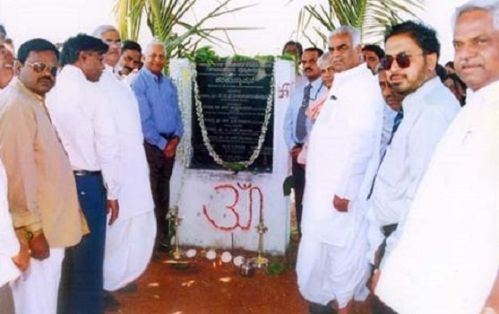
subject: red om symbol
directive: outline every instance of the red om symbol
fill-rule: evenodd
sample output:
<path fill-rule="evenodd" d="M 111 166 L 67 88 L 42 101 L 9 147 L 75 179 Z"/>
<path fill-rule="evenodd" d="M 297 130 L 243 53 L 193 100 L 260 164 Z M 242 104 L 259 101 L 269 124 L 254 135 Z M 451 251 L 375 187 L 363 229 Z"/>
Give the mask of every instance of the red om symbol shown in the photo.
<path fill-rule="evenodd" d="M 234 223 L 231 225 L 223 225 L 215 219 L 208 213 L 213 211 L 208 209 L 207 205 L 203 205 L 203 214 L 211 225 L 216 228 L 223 231 L 232 231 L 239 227 L 242 230 L 249 230 L 252 223 L 253 213 L 254 195 L 257 194 L 259 201 L 259 207 L 258 209 L 261 216 L 263 208 L 263 194 L 259 187 L 253 187 L 252 184 L 241 184 L 237 183 L 237 187 L 231 184 L 221 184 L 213 187 L 217 194 L 223 191 L 228 194 L 232 194 L 232 201 L 223 207 L 234 217 Z M 240 199 L 240 192 L 247 192 L 248 200 L 247 217 L 246 221 L 242 222 L 241 217 L 242 212 L 239 207 Z"/>

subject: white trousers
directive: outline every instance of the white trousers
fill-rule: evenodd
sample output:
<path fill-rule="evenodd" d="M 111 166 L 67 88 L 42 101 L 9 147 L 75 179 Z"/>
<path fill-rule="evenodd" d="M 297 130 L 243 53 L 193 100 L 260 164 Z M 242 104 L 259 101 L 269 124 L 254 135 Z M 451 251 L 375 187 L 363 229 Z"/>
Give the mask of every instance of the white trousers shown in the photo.
<path fill-rule="evenodd" d="M 152 255 L 156 234 L 156 223 L 154 211 L 150 211 L 121 221 L 119 219 L 112 225 L 107 227 L 106 236 L 106 241 L 104 263 L 104 289 L 110 291 L 115 291 L 125 286 L 139 277 L 146 269 Z"/>
<path fill-rule="evenodd" d="M 11 283 L 16 312 L 18 314 L 53 314 L 57 313 L 57 306 L 58 292 L 61 274 L 62 263 L 64 256 L 64 248 L 50 248 L 50 257 L 44 260 L 40 261 L 32 258 L 30 268 L 21 275 L 18 279 Z"/>

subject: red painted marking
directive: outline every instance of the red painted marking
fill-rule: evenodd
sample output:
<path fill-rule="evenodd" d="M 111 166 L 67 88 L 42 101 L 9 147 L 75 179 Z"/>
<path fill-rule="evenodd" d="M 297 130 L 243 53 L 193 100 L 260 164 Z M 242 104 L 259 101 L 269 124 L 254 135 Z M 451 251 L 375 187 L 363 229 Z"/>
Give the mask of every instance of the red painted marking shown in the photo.
<path fill-rule="evenodd" d="M 214 188 L 217 193 L 221 190 L 231 191 L 234 195 L 234 202 L 225 206 L 225 209 L 232 213 L 235 218 L 235 223 L 230 226 L 224 226 L 218 222 L 210 214 L 207 205 L 203 205 L 203 213 L 211 225 L 217 229 L 223 231 L 232 231 L 239 227 L 241 230 L 248 231 L 251 227 L 253 217 L 254 203 L 253 199 L 256 191 L 259 198 L 259 206 L 258 210 L 261 218 L 263 215 L 263 205 L 264 197 L 260 187 L 253 187 L 252 184 L 245 184 L 237 183 L 236 186 L 229 184 L 221 184 L 214 187 Z M 248 218 L 245 224 L 242 224 L 240 214 L 242 212 L 238 206 L 240 201 L 240 195 L 239 190 L 248 192 Z M 224 213 L 223 217 L 226 217 Z"/>

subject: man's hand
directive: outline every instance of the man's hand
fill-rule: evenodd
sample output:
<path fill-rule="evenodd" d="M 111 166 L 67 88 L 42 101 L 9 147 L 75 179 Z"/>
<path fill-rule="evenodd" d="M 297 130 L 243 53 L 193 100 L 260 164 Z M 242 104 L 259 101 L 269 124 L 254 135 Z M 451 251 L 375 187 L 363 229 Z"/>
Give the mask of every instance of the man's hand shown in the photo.
<path fill-rule="evenodd" d="M 180 141 L 178 137 L 175 136 L 170 139 L 164 150 L 165 157 L 170 159 L 173 158 L 175 155 L 177 146 L 179 142 Z"/>
<path fill-rule="evenodd" d="M 334 195 L 333 202 L 333 206 L 337 211 L 342 212 L 347 212 L 348 210 L 349 200 L 347 199 L 341 198 L 336 195 Z"/>
<path fill-rule="evenodd" d="M 293 160 L 294 159 L 296 160 L 302 149 L 302 147 L 300 146 L 295 146 L 291 149 L 290 153 Z"/>
<path fill-rule="evenodd" d="M 118 217 L 119 215 L 119 205 L 118 200 L 107 200 L 107 213 L 110 214 L 109 225 L 112 225 Z"/>
<path fill-rule="evenodd" d="M 29 249 L 27 245 L 23 243 L 20 243 L 20 249 L 19 253 L 15 256 L 12 257 L 12 260 L 19 270 L 23 272 L 27 270 L 30 264 L 30 258 L 31 258 Z"/>
<path fill-rule="evenodd" d="M 372 276 L 370 284 L 370 289 L 372 293 L 375 293 L 375 290 L 379 281 L 380 275 L 381 275 L 381 271 L 379 269 L 375 269 Z"/>
<path fill-rule="evenodd" d="M 43 232 L 39 234 L 28 240 L 29 249 L 31 250 L 31 256 L 36 259 L 40 260 L 44 260 L 50 256 L 49 246 Z"/>

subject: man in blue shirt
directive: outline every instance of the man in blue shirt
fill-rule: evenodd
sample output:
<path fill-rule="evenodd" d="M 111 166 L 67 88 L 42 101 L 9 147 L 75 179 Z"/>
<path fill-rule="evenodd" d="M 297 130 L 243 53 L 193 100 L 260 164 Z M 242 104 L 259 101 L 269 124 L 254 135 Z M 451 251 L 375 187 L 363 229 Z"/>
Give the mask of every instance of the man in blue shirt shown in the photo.
<path fill-rule="evenodd" d="M 323 94 L 321 93 L 327 93 L 327 89 L 324 85 L 321 79 L 321 69 L 316 62 L 323 53 L 321 49 L 313 47 L 305 49 L 301 58 L 301 62 L 303 73 L 306 79 L 300 81 L 294 90 L 291 96 L 290 104 L 287 111 L 284 124 L 284 135 L 287 146 L 292 158 L 292 169 L 293 185 L 295 193 L 295 205 L 298 231 L 301 236 L 301 228 L 302 204 L 305 182 L 305 170 L 304 165 L 298 164 L 297 159 L 307 138 L 312 126 L 312 122 L 305 114 L 307 106 Z"/>
<path fill-rule="evenodd" d="M 169 207 L 170 181 L 177 146 L 183 133 L 183 126 L 178 101 L 176 88 L 171 79 L 162 73 L 165 63 L 165 48 L 162 42 L 155 41 L 146 46 L 145 57 L 145 67 L 139 71 L 132 83 L 132 88 L 138 100 L 146 155 L 150 170 L 150 179 L 154 202 L 157 225 L 156 249 L 168 248 L 167 237 L 168 233 L 167 216 Z"/>

